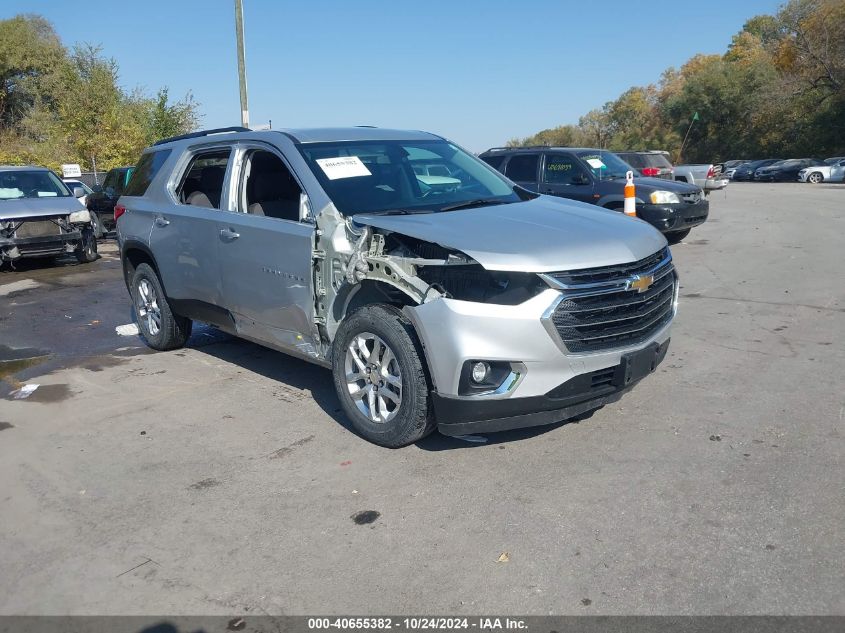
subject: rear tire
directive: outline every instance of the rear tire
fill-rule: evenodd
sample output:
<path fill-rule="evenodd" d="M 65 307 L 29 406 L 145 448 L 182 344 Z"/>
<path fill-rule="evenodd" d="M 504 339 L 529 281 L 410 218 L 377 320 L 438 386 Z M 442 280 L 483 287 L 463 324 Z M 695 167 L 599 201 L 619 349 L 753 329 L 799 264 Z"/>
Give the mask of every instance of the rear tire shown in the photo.
<path fill-rule="evenodd" d="M 436 426 L 431 403 L 429 383 L 424 365 L 421 345 L 411 324 L 398 309 L 389 305 L 375 304 L 365 306 L 348 315 L 339 328 L 333 344 L 332 357 L 334 384 L 343 409 L 357 432 L 368 441 L 385 447 L 396 448 L 412 444 L 432 432 Z"/>
<path fill-rule="evenodd" d="M 97 249 L 97 243 L 93 227 L 82 228 L 82 236 L 80 244 L 75 251 L 76 258 L 81 263 L 90 263 L 94 261 L 98 258 Z"/>
<path fill-rule="evenodd" d="M 89 211 L 91 218 L 92 225 L 94 228 L 95 237 L 98 239 L 102 239 L 105 233 L 103 229 L 102 224 L 99 217 L 97 213 L 92 211 Z"/>
<path fill-rule="evenodd" d="M 667 240 L 668 240 L 669 244 L 676 244 L 680 242 L 690 234 L 692 228 L 690 228 L 680 231 L 676 231 L 664 234 Z"/>
<path fill-rule="evenodd" d="M 192 325 L 191 319 L 174 314 L 170 307 L 157 274 L 149 264 L 143 263 L 138 266 L 133 275 L 130 287 L 138 328 L 151 348 L 161 351 L 165 351 L 183 347 L 190 336 Z"/>

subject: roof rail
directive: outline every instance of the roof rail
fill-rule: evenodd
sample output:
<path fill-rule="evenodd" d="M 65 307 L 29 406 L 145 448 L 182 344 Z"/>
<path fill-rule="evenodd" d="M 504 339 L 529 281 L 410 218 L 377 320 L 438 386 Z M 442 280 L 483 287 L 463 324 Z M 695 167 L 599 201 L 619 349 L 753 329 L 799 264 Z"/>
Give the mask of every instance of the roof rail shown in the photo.
<path fill-rule="evenodd" d="M 494 147 L 487 150 L 488 152 L 497 151 L 518 150 L 523 149 L 545 149 L 553 146 L 547 145 L 534 145 L 532 146 L 521 146 L 499 147 Z"/>
<path fill-rule="evenodd" d="M 197 138 L 209 135 L 233 132 L 246 132 L 253 131 L 248 128 L 237 126 L 233 126 L 231 127 L 219 128 L 204 130 L 162 139 L 157 141 L 153 145 L 155 146 L 175 141 L 193 138 Z"/>

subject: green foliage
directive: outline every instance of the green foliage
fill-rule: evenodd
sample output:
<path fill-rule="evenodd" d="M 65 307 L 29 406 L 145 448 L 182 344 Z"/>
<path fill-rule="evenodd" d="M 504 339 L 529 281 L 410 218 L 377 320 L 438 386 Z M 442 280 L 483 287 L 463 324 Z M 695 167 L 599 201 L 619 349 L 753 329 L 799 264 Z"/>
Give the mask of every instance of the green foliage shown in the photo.
<path fill-rule="evenodd" d="M 617 149 L 668 149 L 676 161 L 699 162 L 770 156 L 825 156 L 845 154 L 845 0 L 789 0 L 775 16 L 767 15 L 752 17 L 734 37 L 725 55 L 696 55 L 679 70 L 668 68 L 657 85 L 630 88 L 615 100 L 581 117 L 577 126 L 565 125 L 522 139 L 512 139 L 508 145 L 588 145 Z"/>
<path fill-rule="evenodd" d="M 24 15 L 0 21 L 0 164 L 36 163 L 57 169 L 61 163 L 80 163 L 84 169 L 106 170 L 112 167 L 134 163 L 142 149 L 160 138 L 189 132 L 197 127 L 199 120 L 198 105 L 190 94 L 183 100 L 172 104 L 166 87 L 159 90 L 155 97 L 149 97 L 139 90 L 128 93 L 120 86 L 118 65 L 114 60 L 103 57 L 99 48 L 89 45 L 75 46 L 70 52 L 63 47 L 51 25 L 41 16 Z"/>

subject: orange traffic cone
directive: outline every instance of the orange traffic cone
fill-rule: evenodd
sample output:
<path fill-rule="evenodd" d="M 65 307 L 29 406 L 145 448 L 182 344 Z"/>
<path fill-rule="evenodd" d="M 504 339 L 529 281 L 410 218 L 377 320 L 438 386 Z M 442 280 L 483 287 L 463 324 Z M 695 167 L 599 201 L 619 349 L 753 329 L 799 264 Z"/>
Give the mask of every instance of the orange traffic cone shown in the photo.
<path fill-rule="evenodd" d="M 625 214 L 632 217 L 636 217 L 636 207 L 635 186 L 633 180 L 633 172 L 629 170 L 626 174 L 626 183 L 624 189 L 624 205 L 623 210 Z"/>

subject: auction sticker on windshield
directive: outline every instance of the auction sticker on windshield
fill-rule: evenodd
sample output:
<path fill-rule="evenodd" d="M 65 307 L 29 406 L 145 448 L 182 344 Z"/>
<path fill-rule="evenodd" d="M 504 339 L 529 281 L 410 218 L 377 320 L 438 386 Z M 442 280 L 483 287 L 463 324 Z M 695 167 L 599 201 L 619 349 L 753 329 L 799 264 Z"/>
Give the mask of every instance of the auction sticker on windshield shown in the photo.
<path fill-rule="evenodd" d="M 372 174 L 357 156 L 345 156 L 341 157 L 316 159 L 317 164 L 319 165 L 327 177 L 331 180 L 354 177 L 369 176 Z"/>
<path fill-rule="evenodd" d="M 593 168 L 598 169 L 605 168 L 606 166 L 600 159 L 596 158 L 586 158 L 586 162 Z"/>

